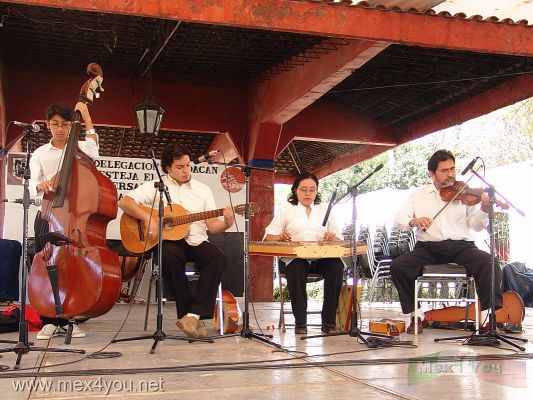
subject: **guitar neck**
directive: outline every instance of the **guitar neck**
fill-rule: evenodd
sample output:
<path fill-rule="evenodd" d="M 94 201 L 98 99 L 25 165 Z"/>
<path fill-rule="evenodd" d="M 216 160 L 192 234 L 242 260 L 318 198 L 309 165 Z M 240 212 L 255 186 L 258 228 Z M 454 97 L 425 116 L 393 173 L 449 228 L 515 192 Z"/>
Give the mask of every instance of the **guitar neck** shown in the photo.
<path fill-rule="evenodd" d="M 218 209 L 214 210 L 208 211 L 198 213 L 188 214 L 175 217 L 172 217 L 172 226 L 188 224 L 201 220 L 205 220 L 223 215 L 224 209 Z"/>

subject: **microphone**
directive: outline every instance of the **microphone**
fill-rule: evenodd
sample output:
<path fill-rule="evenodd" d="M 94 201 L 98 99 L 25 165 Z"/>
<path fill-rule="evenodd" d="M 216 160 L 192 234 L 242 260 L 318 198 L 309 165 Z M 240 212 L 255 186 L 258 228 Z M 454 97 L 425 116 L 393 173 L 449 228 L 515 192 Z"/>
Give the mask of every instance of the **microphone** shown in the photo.
<path fill-rule="evenodd" d="M 13 121 L 14 125 L 20 126 L 21 127 L 27 130 L 34 132 L 39 132 L 40 130 L 40 126 L 37 124 L 30 124 L 22 122 L 17 121 Z"/>
<path fill-rule="evenodd" d="M 167 200 L 167 205 L 171 206 L 170 207 L 171 212 L 172 210 L 172 200 L 169 193 L 168 188 L 165 184 L 164 189 L 164 193 Z"/>
<path fill-rule="evenodd" d="M 328 209 L 327 210 L 323 221 L 322 226 L 326 226 L 329 216 L 333 206 L 333 204 L 337 195 L 338 188 L 341 183 L 342 182 L 338 182 L 338 183 L 328 205 Z"/>
<path fill-rule="evenodd" d="M 197 158 L 195 158 L 192 160 L 194 164 L 197 164 L 202 163 L 207 161 L 220 152 L 220 150 L 213 150 Z"/>
<path fill-rule="evenodd" d="M 468 171 L 472 169 L 473 166 L 479 157 L 475 157 L 466 167 L 462 172 L 461 175 L 465 175 Z"/>
<path fill-rule="evenodd" d="M 14 200 L 6 199 L 2 199 L 1 202 L 12 203 L 16 203 L 21 204 L 23 203 L 23 199 L 21 198 L 17 199 L 12 199 Z M 39 207 L 42 203 L 42 199 L 40 198 L 36 198 L 34 199 L 30 199 L 30 204 Z"/>
<path fill-rule="evenodd" d="M 172 200 L 170 194 L 166 185 L 162 185 L 164 186 L 163 192 L 165 195 L 167 201 L 167 205 L 170 206 L 170 210 L 173 211 L 172 208 Z M 158 169 L 157 170 L 157 165 L 155 159 L 156 159 L 153 147 L 149 147 L 149 153 L 151 153 L 153 162 L 161 182 L 162 182 L 162 179 Z"/>
<path fill-rule="evenodd" d="M 382 169 L 384 165 L 385 164 L 380 164 L 374 169 L 373 173 L 375 173 Z"/>

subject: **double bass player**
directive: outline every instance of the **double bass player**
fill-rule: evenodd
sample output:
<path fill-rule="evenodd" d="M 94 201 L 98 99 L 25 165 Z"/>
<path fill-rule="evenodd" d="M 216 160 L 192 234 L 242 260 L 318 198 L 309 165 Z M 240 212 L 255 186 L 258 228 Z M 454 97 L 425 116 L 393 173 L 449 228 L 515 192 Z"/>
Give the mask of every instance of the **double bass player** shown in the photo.
<path fill-rule="evenodd" d="M 50 142 L 43 145 L 36 149 L 30 160 L 31 179 L 29 188 L 31 196 L 41 198 L 45 194 L 54 192 L 55 179 L 59 169 L 64 149 L 67 143 L 68 135 L 74 116 L 74 111 L 65 103 L 52 103 L 46 111 L 46 125 L 52 136 Z M 80 149 L 94 160 L 99 157 L 98 136 L 94 128 L 87 105 L 82 102 L 78 102 L 74 109 L 79 111 L 86 127 L 86 140 L 78 143 Z M 41 316 L 43 327 L 37 335 L 37 340 L 47 340 L 66 330 L 68 319 Z M 41 217 L 41 206 L 34 221 L 36 253 L 42 252 L 45 244 L 40 237 L 49 231 L 48 221 Z M 72 337 L 77 338 L 85 337 L 85 333 L 76 323 L 73 328 Z"/>
<path fill-rule="evenodd" d="M 91 318 L 102 315 L 113 307 L 119 296 L 122 282 L 118 254 L 108 248 L 106 242 L 106 229 L 108 222 L 117 217 L 117 191 L 112 181 L 96 168 L 94 160 L 98 155 L 98 139 L 87 106 L 102 93 L 103 71 L 97 63 L 90 63 L 86 69 L 90 78 L 83 84 L 74 112 L 64 105 L 54 104 L 47 111 L 47 125 L 52 133 L 52 141 L 36 150 L 30 162 L 32 194 L 42 196 L 43 202 L 36 222 L 37 252 L 34 257 L 28 279 L 28 297 L 35 310 L 44 317 L 44 326 L 37 339 L 47 339 L 59 333 L 68 317 L 67 344 L 71 337 L 83 337 L 85 333 L 73 324 L 76 317 Z M 86 126 L 87 141 L 80 141 L 83 121 Z"/>

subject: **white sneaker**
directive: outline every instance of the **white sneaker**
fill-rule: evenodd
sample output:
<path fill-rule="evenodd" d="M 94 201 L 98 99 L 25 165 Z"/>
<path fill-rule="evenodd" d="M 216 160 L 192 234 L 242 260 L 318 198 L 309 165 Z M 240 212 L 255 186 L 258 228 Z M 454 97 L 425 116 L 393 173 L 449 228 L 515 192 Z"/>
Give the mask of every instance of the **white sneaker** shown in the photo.
<path fill-rule="evenodd" d="M 76 324 L 73 324 L 72 337 L 73 338 L 82 338 L 86 336 L 85 332 Z M 62 327 L 62 328 L 66 334 L 68 327 L 68 325 Z"/>
<path fill-rule="evenodd" d="M 52 324 L 46 324 L 37 335 L 36 338 L 38 340 L 47 340 L 58 335 L 58 327 Z"/>

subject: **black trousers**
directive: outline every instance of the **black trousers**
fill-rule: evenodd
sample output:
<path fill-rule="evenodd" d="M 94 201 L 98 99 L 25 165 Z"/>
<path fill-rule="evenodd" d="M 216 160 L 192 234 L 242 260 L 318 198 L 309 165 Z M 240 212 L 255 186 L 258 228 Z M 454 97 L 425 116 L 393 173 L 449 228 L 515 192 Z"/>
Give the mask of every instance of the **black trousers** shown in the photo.
<path fill-rule="evenodd" d="M 447 240 L 439 242 L 417 242 L 413 251 L 405 254 L 393 260 L 390 267 L 391 277 L 398 291 L 403 313 L 411 313 L 414 309 L 414 290 L 416 278 L 421 275 L 422 267 L 428 264 L 455 263 L 464 265 L 469 274 L 473 276 L 480 301 L 482 310 L 490 309 L 491 277 L 491 265 L 490 254 L 478 249 L 472 241 L 461 241 Z M 501 268 L 496 264 L 495 273 L 495 304 L 497 309 L 502 307 L 501 280 Z"/>
<path fill-rule="evenodd" d="M 295 259 L 288 264 L 281 272 L 285 274 L 290 295 L 292 310 L 295 320 L 296 325 L 305 325 L 307 322 L 307 295 L 306 286 L 309 273 L 321 274 L 324 278 L 324 298 L 321 315 L 323 325 L 329 325 L 334 326 L 336 323 L 336 313 L 343 280 L 343 273 L 344 265 L 340 258 L 327 258 L 311 261 L 304 259 Z"/>
<path fill-rule="evenodd" d="M 227 258 L 215 245 L 209 242 L 204 242 L 197 246 L 190 246 L 184 239 L 177 241 L 164 241 L 162 255 L 163 259 L 162 272 L 164 283 L 174 296 L 176 303 L 177 318 L 181 318 L 188 313 L 198 314 L 203 319 L 209 319 L 213 318 L 218 287 L 223 273 L 227 266 Z M 193 261 L 200 272 L 200 276 L 197 284 L 196 297 L 193 297 L 187 276 L 185 272 L 185 265 L 187 261 Z"/>

